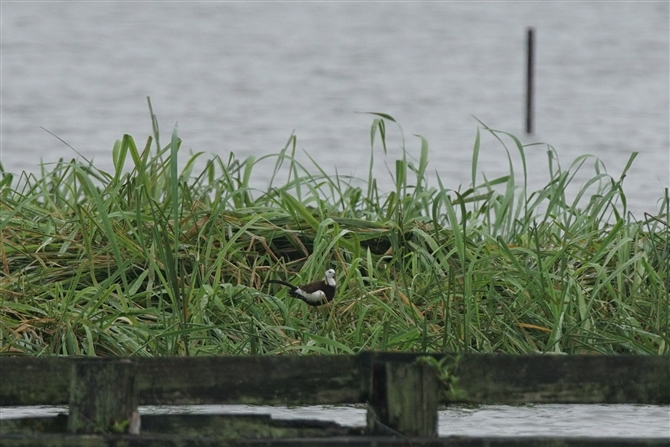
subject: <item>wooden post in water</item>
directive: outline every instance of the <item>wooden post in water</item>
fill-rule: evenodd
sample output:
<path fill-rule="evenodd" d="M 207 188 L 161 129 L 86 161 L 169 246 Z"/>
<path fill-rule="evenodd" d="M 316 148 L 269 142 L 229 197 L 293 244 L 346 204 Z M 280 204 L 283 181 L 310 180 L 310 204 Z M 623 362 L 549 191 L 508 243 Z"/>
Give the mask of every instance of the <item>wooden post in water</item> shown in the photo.
<path fill-rule="evenodd" d="M 438 414 L 437 410 L 440 399 L 440 388 L 436 373 L 433 366 L 425 363 L 406 363 L 374 362 L 372 366 L 372 375 L 370 397 L 368 404 L 367 421 L 368 434 L 436 437 L 437 433 Z"/>
<path fill-rule="evenodd" d="M 68 431 L 75 434 L 94 433 L 128 433 L 139 434 L 139 414 L 137 410 L 136 363 L 128 359 L 88 359 L 76 360 L 72 362 L 70 373 L 70 382 Z"/>
<path fill-rule="evenodd" d="M 531 134 L 533 131 L 533 120 L 534 90 L 534 28 L 530 27 L 527 30 L 527 62 L 526 95 L 526 133 Z"/>

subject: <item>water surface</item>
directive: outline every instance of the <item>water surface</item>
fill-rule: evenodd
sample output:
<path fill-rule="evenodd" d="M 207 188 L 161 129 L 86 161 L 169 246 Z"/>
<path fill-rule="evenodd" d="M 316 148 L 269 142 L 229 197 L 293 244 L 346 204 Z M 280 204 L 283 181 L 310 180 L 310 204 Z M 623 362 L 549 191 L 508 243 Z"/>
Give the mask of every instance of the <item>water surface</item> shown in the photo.
<path fill-rule="evenodd" d="M 439 412 L 439 436 L 563 436 L 586 437 L 670 437 L 670 406 L 630 405 L 547 405 L 465 407 L 455 406 Z M 333 421 L 346 426 L 365 426 L 366 410 L 359 406 L 271 407 L 237 405 L 205 405 L 201 406 L 185 406 L 163 407 L 150 406 L 140 407 L 140 414 L 268 414 L 277 419 L 307 419 Z M 66 407 L 15 407 L 0 409 L 0 418 L 50 416 L 67 411 Z"/>
<path fill-rule="evenodd" d="M 110 170 L 113 141 L 130 132 L 142 147 L 152 130 L 145 98 L 151 96 L 166 144 L 176 122 L 186 150 L 203 151 L 226 158 L 231 150 L 240 158 L 278 153 L 293 132 L 298 137 L 299 159 L 309 166 L 308 152 L 328 172 L 367 178 L 372 116 L 356 112 L 376 111 L 391 114 L 402 124 L 411 155 L 419 152 L 418 133 L 427 138 L 431 148 L 431 171 L 452 188 L 471 183 L 470 160 L 478 122 L 519 135 L 523 143 L 546 142 L 556 147 L 564 169 L 579 155 L 592 154 L 605 160 L 609 172 L 617 179 L 633 150 L 641 153 L 625 181 L 629 204 L 638 212 L 655 210 L 663 188 L 670 184 L 669 97 L 669 2 L 286 2 L 2 2 L 2 106 L 0 159 L 8 171 L 37 170 L 38 162 L 77 157 L 75 152 L 39 127 L 49 129 L 102 169 Z M 536 135 L 524 136 L 524 38 L 528 25 L 537 30 Z M 508 173 L 507 155 L 496 139 L 485 134 L 479 170 L 491 178 Z M 547 154 L 544 145 L 529 148 L 530 183 L 537 189 L 547 181 Z M 255 170 L 254 187 L 265 188 L 272 160 Z M 400 155 L 399 133 L 389 126 L 389 160 Z M 392 187 L 380 151 L 376 173 L 384 190 Z M 593 176 L 592 162 L 579 180 Z M 519 159 L 512 145 L 511 151 L 518 173 Z"/>

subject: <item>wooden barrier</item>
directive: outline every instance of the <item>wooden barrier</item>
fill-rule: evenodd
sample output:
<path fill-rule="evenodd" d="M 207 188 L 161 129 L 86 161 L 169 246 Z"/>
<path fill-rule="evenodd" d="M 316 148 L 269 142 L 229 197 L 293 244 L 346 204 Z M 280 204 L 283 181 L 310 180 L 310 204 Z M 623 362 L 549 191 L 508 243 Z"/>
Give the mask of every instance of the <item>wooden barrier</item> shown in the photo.
<path fill-rule="evenodd" d="M 2 445 L 118 445 L 159 445 L 170 444 L 209 445 L 239 442 L 245 445 L 260 437 L 268 445 L 297 445 L 310 439 L 317 445 L 336 445 L 347 440 L 353 445 L 397 445 L 411 438 L 413 445 L 494 445 L 503 439 L 455 438 L 437 438 L 437 409 L 439 404 L 601 403 L 670 404 L 670 356 L 652 356 L 452 355 L 365 352 L 355 356 L 276 356 L 86 359 L 49 357 L 0 357 L 0 406 L 33 405 L 69 405 L 70 416 L 0 421 Z M 311 421 L 273 421 L 265 416 L 205 416 L 197 415 L 142 416 L 140 426 L 137 405 L 172 405 L 177 404 L 260 404 L 265 405 L 368 404 L 368 422 L 365 430 Z M 668 439 L 635 439 L 609 440 L 564 438 L 558 445 L 668 445 Z M 514 445 L 555 445 L 544 441 L 533 444 L 533 438 L 520 438 Z"/>

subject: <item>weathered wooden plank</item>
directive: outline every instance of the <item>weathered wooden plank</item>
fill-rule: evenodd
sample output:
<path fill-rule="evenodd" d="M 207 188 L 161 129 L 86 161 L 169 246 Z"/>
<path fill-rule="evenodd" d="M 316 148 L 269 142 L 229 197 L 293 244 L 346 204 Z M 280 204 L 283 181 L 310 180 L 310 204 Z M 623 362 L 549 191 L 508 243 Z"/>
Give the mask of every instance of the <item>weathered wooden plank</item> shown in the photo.
<path fill-rule="evenodd" d="M 137 358 L 139 404 L 203 404 L 207 403 L 288 404 L 321 404 L 358 403 L 368 401 L 371 382 L 371 363 L 380 361 L 413 362 L 421 355 L 402 353 L 363 353 L 358 356 L 317 356 Z M 513 404 L 520 403 L 616 403 L 670 404 L 670 356 L 609 356 L 491 355 L 468 354 L 460 356 L 431 354 L 435 358 L 442 359 L 449 374 L 450 389 L 445 402 Z M 25 405 L 59 405 L 68 403 L 70 358 L 0 357 L 0 406 Z"/>
<path fill-rule="evenodd" d="M 68 431 L 75 434 L 114 433 L 128 433 L 139 434 L 139 415 L 137 408 L 136 363 L 129 359 L 105 358 L 107 359 L 77 359 L 71 363 Z"/>
<path fill-rule="evenodd" d="M 364 435 L 364 427 L 346 427 L 330 421 L 297 419 L 273 419 L 270 415 L 254 414 L 171 414 L 167 415 L 141 415 L 141 435 L 146 436 L 173 434 L 192 437 L 214 437 L 221 440 L 240 439 L 267 439 L 346 436 Z M 0 419 L 0 435 L 64 434 L 68 432 L 68 414 L 60 414 L 55 416 L 32 418 Z"/>
<path fill-rule="evenodd" d="M 358 428 L 345 427 L 333 422 L 325 421 L 292 419 L 294 420 L 282 420 L 272 419 L 270 415 L 246 415 L 242 414 L 234 415 L 212 415 L 191 414 L 187 415 L 148 415 L 142 416 L 142 435 L 147 436 L 163 434 L 176 434 L 181 436 L 204 437 L 215 437 L 222 440 L 251 439 L 314 438 L 341 436 L 362 435 L 364 431 L 362 427 Z"/>
<path fill-rule="evenodd" d="M 414 363 L 421 357 L 432 357 L 441 361 L 446 365 L 454 365 L 457 358 L 454 354 L 436 353 L 425 354 L 398 352 L 372 351 L 364 351 L 357 355 L 358 361 L 363 372 L 363 389 L 365 390 L 364 401 L 369 401 L 373 398 L 368 392 L 374 389 L 373 382 L 373 377 L 374 365 L 387 362 L 400 363 Z"/>
<path fill-rule="evenodd" d="M 367 433 L 375 435 L 395 435 L 436 437 L 438 430 L 438 406 L 440 394 L 440 388 L 437 378 L 437 371 L 433 366 L 425 362 L 401 363 L 380 362 L 373 364 L 371 396 L 368 404 L 367 419 Z"/>
<path fill-rule="evenodd" d="M 58 405 L 67 404 L 69 400 L 70 378 L 70 359 L 55 357 L 29 357 L 19 356 L 15 357 L 1 356 L 0 364 L 0 406 L 33 405 Z"/>
<path fill-rule="evenodd" d="M 430 356 L 441 362 L 448 377 L 448 384 L 443 403 L 494 404 L 551 403 L 618 403 L 641 404 L 670 404 L 670 356 L 610 355 L 606 356 L 588 355 L 522 355 L 500 354 L 466 354 L 460 355 L 431 353 Z M 370 371 L 374 362 L 413 362 L 423 354 L 382 352 L 364 352 L 359 355 L 363 370 Z M 364 389 L 371 389 L 371 374 L 366 374 Z"/>
<path fill-rule="evenodd" d="M 21 434 L 28 435 L 32 434 L 49 433 L 53 434 L 60 433 L 67 433 L 67 429 L 68 415 L 62 413 L 55 416 L 43 417 L 28 417 L 8 419 L 0 419 L 0 438 L 9 434 Z"/>
<path fill-rule="evenodd" d="M 137 365 L 137 382 L 140 405 L 168 404 L 329 404 L 362 402 L 362 384 L 360 366 L 355 356 L 255 356 L 224 357 L 133 358 Z M 1 357 L 0 365 L 0 406 L 29 405 L 59 405 L 69 403 L 70 363 L 76 358 L 38 357 Z"/>
<path fill-rule="evenodd" d="M 290 404 L 333 404 L 362 402 L 361 371 L 355 356 L 247 356 L 243 357 L 222 357 L 160 358 L 142 359 L 138 364 L 138 383 L 140 404 Z"/>
<path fill-rule="evenodd" d="M 39 445 L 43 447 L 159 447 L 179 447 L 183 446 L 198 447 L 299 447 L 306 446 L 327 447 L 396 447 L 400 446 L 417 447 L 668 447 L 670 442 L 669 438 L 590 438 L 526 437 L 515 438 L 503 437 L 475 438 L 469 437 L 454 437 L 432 438 L 408 437 L 346 436 L 327 438 L 294 438 L 269 440 L 263 439 L 224 440 L 213 437 L 196 437 L 173 435 L 143 435 L 139 436 L 127 435 L 88 435 L 84 436 L 70 435 L 43 435 L 27 436 L 7 435 L 2 438 L 2 447 L 25 447 Z"/>
<path fill-rule="evenodd" d="M 456 379 L 453 383 L 446 402 L 489 404 L 560 403 L 618 403 L 641 404 L 670 404 L 670 356 L 645 356 L 625 355 L 603 356 L 511 355 L 463 355 L 455 365 L 452 373 Z"/>

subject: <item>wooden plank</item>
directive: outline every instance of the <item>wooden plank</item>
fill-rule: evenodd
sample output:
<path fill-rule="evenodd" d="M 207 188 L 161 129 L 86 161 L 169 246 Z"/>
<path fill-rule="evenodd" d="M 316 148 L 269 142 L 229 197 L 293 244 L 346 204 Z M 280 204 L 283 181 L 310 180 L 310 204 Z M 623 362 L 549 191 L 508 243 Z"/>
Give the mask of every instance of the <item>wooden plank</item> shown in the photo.
<path fill-rule="evenodd" d="M 70 359 L 57 357 L 46 357 L 2 356 L 0 362 L 0 406 L 35 405 L 60 405 L 67 404 L 69 400 L 70 378 Z"/>
<path fill-rule="evenodd" d="M 139 434 L 139 420 L 140 416 L 137 410 L 136 363 L 129 359 L 105 358 L 107 359 L 78 359 L 71 362 L 68 431 L 75 434 L 96 433 L 128 433 Z"/>
<path fill-rule="evenodd" d="M 464 355 L 455 365 L 453 372 L 456 379 L 445 403 L 508 404 L 539 403 L 593 403 L 670 404 L 670 356 L 612 355 L 608 356 L 510 355 Z"/>
<path fill-rule="evenodd" d="M 67 433 L 67 429 L 68 415 L 62 413 L 55 416 L 41 417 L 29 417 L 6 419 L 0 419 L 0 433 L 3 437 L 9 434 L 22 434 L 27 435 L 43 433 Z"/>
<path fill-rule="evenodd" d="M 272 419 L 270 415 L 247 414 L 227 415 L 211 415 L 189 414 L 187 415 L 148 415 L 142 416 L 142 436 L 169 434 L 197 437 L 213 437 L 223 440 L 248 439 L 315 438 L 341 436 L 362 435 L 364 431 L 362 427 L 358 428 L 345 427 L 333 422 L 327 421 L 295 419 L 289 420 Z"/>
<path fill-rule="evenodd" d="M 269 439 L 290 438 L 347 436 L 364 435 L 364 427 L 346 427 L 330 421 L 295 419 L 272 419 L 270 415 L 252 414 L 170 414 L 166 415 L 141 415 L 141 435 L 146 436 L 171 434 L 194 437 L 214 437 L 221 440 L 240 439 L 248 438 L 253 439 L 265 438 Z M 0 419 L 0 432 L 3 436 L 20 434 L 27 435 L 68 433 L 68 414 L 60 414 L 55 416 L 34 418 Z"/>
<path fill-rule="evenodd" d="M 139 404 L 214 404 L 218 403 L 275 404 L 329 404 L 366 402 L 370 399 L 371 363 L 381 361 L 414 362 L 421 354 L 368 352 L 355 356 L 319 356 L 134 358 L 138 365 Z M 442 359 L 449 376 L 450 389 L 445 402 L 512 404 L 523 403 L 609 403 L 670 404 L 670 356 L 643 356 L 625 355 L 603 356 L 509 355 L 490 355 L 470 354 L 459 356 L 440 354 L 430 354 L 437 359 Z M 69 358 L 45 357 L 0 357 L 0 406 L 29 405 L 60 405 L 69 403 Z"/>
<path fill-rule="evenodd" d="M 138 362 L 138 373 L 139 401 L 141 405 L 164 404 L 262 404 L 266 405 L 285 404 L 333 404 L 362 402 L 361 371 L 355 356 L 251 356 L 230 357 L 215 357 L 147 358 Z"/>
<path fill-rule="evenodd" d="M 436 438 L 360 436 L 345 436 L 329 438 L 294 438 L 269 440 L 263 439 L 224 440 L 213 437 L 193 437 L 170 434 L 168 435 L 88 435 L 84 436 L 70 435 L 43 435 L 27 436 L 7 435 L 2 438 L 2 447 L 25 447 L 38 445 L 42 447 L 116 447 L 120 446 L 133 447 L 174 447 L 187 445 L 191 447 L 300 447 L 304 446 L 361 447 L 395 447 L 400 446 L 423 447 L 593 447 L 668 447 L 670 443 L 669 438 L 626 438 L 520 437 L 516 438 L 504 437 L 475 438 L 471 437 L 450 437 Z"/>
<path fill-rule="evenodd" d="M 362 382 L 359 364 L 355 356 L 223 356 L 211 357 L 138 358 L 132 359 L 138 364 L 137 379 L 140 405 L 167 404 L 329 404 L 362 402 Z M 76 358 L 40 357 L 1 357 L 0 365 L 0 406 L 31 405 L 60 405 L 69 403 L 70 363 Z"/>
<path fill-rule="evenodd" d="M 363 402 L 370 402 L 374 400 L 375 381 L 374 378 L 375 365 L 388 362 L 393 363 L 414 363 L 421 357 L 432 357 L 443 362 L 446 366 L 455 364 L 456 358 L 453 354 L 434 353 L 426 354 L 399 352 L 373 351 L 363 351 L 356 356 L 360 364 L 360 368 L 363 372 L 363 381 L 362 386 L 364 391 Z"/>
<path fill-rule="evenodd" d="M 371 397 L 368 404 L 367 419 L 367 433 L 374 435 L 392 435 L 436 437 L 438 430 L 438 408 L 440 389 L 435 368 L 426 362 L 400 363 L 381 362 L 373 364 Z"/>
<path fill-rule="evenodd" d="M 427 355 L 441 362 L 448 379 L 447 390 L 442 403 L 497 404 L 552 403 L 585 403 L 670 404 L 670 356 L 612 355 L 523 355 L 501 354 L 465 354 L 461 355 L 432 353 Z M 414 362 L 423 354 L 383 352 L 364 352 L 359 355 L 363 370 L 370 371 L 374 362 Z M 365 389 L 371 389 L 370 373 L 364 377 Z"/>

